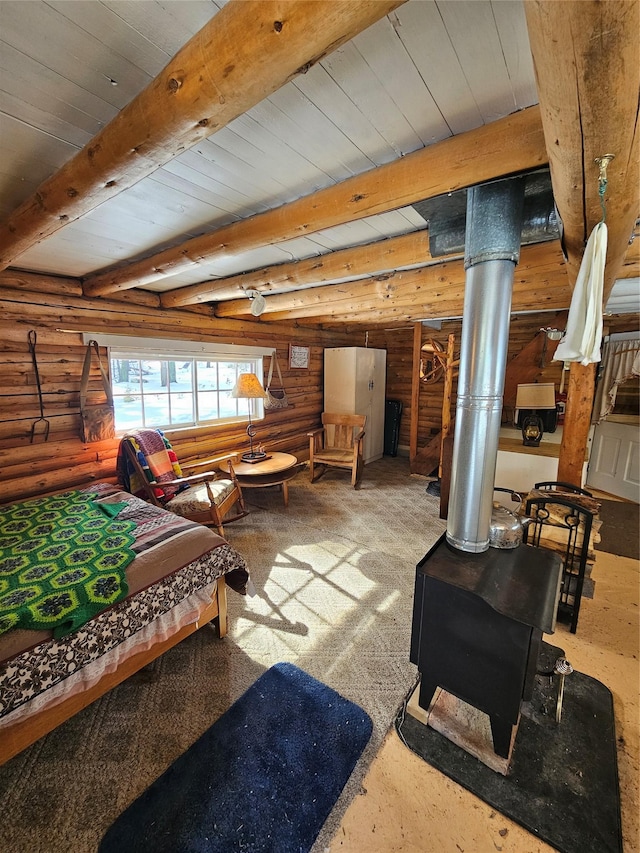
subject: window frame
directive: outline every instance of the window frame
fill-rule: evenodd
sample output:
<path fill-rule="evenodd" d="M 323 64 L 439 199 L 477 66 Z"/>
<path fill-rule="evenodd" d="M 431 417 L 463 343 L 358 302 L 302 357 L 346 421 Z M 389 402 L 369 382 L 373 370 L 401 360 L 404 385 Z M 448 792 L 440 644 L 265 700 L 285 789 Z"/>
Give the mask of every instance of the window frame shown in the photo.
<path fill-rule="evenodd" d="M 193 365 L 191 372 L 192 413 L 195 419 L 180 423 L 145 423 L 145 428 L 156 428 L 173 431 L 183 429 L 208 428 L 249 421 L 249 406 L 252 420 L 264 419 L 263 400 L 238 400 L 238 414 L 226 417 L 199 420 L 197 377 L 196 363 L 204 361 L 236 363 L 236 373 L 241 372 L 242 365 L 249 365 L 261 380 L 264 375 L 263 358 L 272 354 L 273 349 L 227 343 L 214 344 L 200 341 L 166 339 L 83 333 L 84 344 L 94 339 L 102 347 L 106 347 L 109 367 L 109 378 L 115 398 L 121 396 L 115 387 L 111 369 L 111 360 L 181 361 L 191 361 Z M 116 425 L 116 434 L 121 435 L 132 429 L 141 427 L 125 427 Z M 171 388 L 166 391 L 170 415 Z M 239 410 L 244 402 L 247 412 Z M 144 421 L 144 402 L 142 402 L 142 415 Z M 144 400 L 144 389 L 140 389 Z"/>

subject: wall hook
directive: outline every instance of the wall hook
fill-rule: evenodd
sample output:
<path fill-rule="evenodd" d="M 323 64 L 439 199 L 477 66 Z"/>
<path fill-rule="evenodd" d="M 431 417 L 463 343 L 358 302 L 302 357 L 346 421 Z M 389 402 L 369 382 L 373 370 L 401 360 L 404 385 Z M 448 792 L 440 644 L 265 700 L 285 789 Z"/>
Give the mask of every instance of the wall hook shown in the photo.
<path fill-rule="evenodd" d="M 612 154 L 606 154 L 601 157 L 595 158 L 595 162 L 599 165 L 599 179 L 598 177 L 599 188 L 598 192 L 602 211 L 602 223 L 606 222 L 606 205 L 604 199 L 607 186 L 607 171 L 609 163 L 616 157 Z"/>
<path fill-rule="evenodd" d="M 615 154 L 606 154 L 601 157 L 595 158 L 595 162 L 599 165 L 599 183 L 601 186 L 604 182 L 605 186 L 607 182 L 607 171 L 609 163 L 615 158 Z"/>

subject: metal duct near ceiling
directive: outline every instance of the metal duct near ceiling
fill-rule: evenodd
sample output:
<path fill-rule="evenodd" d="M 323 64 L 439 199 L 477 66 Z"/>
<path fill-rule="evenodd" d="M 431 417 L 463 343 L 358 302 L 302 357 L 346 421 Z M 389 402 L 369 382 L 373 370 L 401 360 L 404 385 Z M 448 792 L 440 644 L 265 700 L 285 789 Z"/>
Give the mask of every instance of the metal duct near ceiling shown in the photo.
<path fill-rule="evenodd" d="M 464 252 L 466 223 L 467 199 L 468 190 L 464 189 L 455 192 L 415 203 L 412 207 L 428 222 L 430 255 L 435 258 Z M 540 169 L 522 176 L 525 182 L 523 220 L 520 238 L 520 245 L 524 245 L 560 239 L 559 221 L 555 207 L 549 169 Z"/>
<path fill-rule="evenodd" d="M 450 498 L 446 537 L 448 543 L 458 550 L 475 553 L 486 551 L 488 546 L 506 364 L 514 269 L 519 259 L 524 203 L 525 178 L 519 177 L 471 188 L 467 194 L 465 249 L 466 276 Z"/>

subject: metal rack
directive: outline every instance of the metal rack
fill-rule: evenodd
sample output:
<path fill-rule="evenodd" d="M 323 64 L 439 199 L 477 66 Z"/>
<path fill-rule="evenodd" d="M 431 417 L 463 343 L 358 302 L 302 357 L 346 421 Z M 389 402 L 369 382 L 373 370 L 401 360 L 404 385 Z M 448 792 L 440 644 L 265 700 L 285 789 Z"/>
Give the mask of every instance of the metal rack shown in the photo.
<path fill-rule="evenodd" d="M 553 550 L 560 554 L 563 562 L 560 595 L 558 605 L 558 617 L 560 621 L 568 619 L 571 633 L 576 633 L 591 538 L 593 520 L 596 513 L 580 504 L 577 500 L 550 490 L 546 495 L 527 498 L 524 513 L 533 520 L 524 531 L 524 541 L 528 544 Z"/>

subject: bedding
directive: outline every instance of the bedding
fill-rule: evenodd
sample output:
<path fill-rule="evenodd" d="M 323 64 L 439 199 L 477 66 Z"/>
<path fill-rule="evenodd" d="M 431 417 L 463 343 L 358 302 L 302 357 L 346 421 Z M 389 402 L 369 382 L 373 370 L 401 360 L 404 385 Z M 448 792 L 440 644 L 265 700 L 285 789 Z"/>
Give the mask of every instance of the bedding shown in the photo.
<path fill-rule="evenodd" d="M 117 515 L 127 505 L 123 503 L 101 503 L 97 495 L 76 491 L 30 500 L 0 508 L 0 634 L 16 627 L 52 629 L 55 637 L 61 637 L 72 632 L 94 615 L 127 596 L 126 568 L 135 556 L 133 551 L 135 522 L 117 519 Z"/>
<path fill-rule="evenodd" d="M 246 593 L 249 576 L 244 560 L 226 541 L 210 529 L 175 515 L 109 485 L 101 484 L 74 495 L 81 504 L 87 495 L 127 527 L 134 541 L 127 545 L 135 555 L 125 570 L 128 595 L 91 618 L 66 637 L 54 637 L 52 630 L 28 630 L 14 627 L 0 635 L 0 761 L 7 757 L 2 740 L 4 731 L 12 726 L 68 700 L 71 696 L 96 687 L 104 676 L 113 673 L 138 654 L 147 662 L 155 657 L 154 648 L 170 647 L 174 635 L 194 630 L 204 614 L 211 613 L 212 602 L 224 609 L 226 599 L 218 594 L 228 585 L 240 594 Z M 226 609 L 220 616 L 220 628 L 226 616 Z"/>

